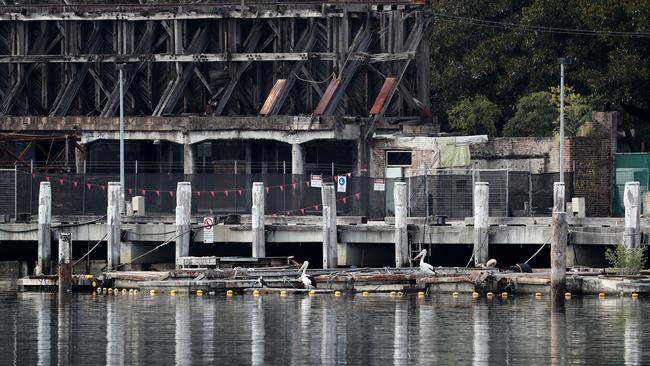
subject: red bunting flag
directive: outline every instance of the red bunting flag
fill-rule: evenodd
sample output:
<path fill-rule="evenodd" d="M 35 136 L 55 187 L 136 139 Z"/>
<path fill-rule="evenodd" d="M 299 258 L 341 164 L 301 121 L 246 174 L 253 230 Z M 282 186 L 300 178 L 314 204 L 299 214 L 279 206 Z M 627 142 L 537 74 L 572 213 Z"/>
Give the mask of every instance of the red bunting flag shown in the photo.
<path fill-rule="evenodd" d="M 291 211 L 287 211 L 286 214 L 287 216 L 291 216 Z"/>
<path fill-rule="evenodd" d="M 280 190 L 280 191 L 284 191 L 284 186 L 282 185 L 279 186 Z"/>
<path fill-rule="evenodd" d="M 174 196 L 174 192 L 172 191 L 167 192 L 169 193 L 169 196 L 173 198 Z"/>
<path fill-rule="evenodd" d="M 34 173 L 32 173 L 32 179 L 34 180 L 36 178 L 36 174 Z"/>
<path fill-rule="evenodd" d="M 73 185 L 76 189 L 78 186 L 79 182 L 75 181 L 73 181 Z"/>
<path fill-rule="evenodd" d="M 132 188 L 128 188 L 129 195 L 130 193 L 132 196 L 133 189 Z"/>
<path fill-rule="evenodd" d="M 225 190 L 224 193 L 225 197 L 228 197 L 229 193 L 228 190 Z"/>
<path fill-rule="evenodd" d="M 356 200 L 360 200 L 360 193 L 358 192 L 359 193 L 355 193 L 355 196 Z"/>
<path fill-rule="evenodd" d="M 106 191 L 106 186 L 104 185 L 100 185 L 100 187 L 102 191 Z"/>
<path fill-rule="evenodd" d="M 211 192 L 209 193 L 211 193 L 211 197 L 214 198 L 215 198 L 215 192 L 213 191 Z"/>
<path fill-rule="evenodd" d="M 48 181 L 50 181 L 50 177 L 49 176 L 45 176 L 46 181 L 50 182 Z"/>
<path fill-rule="evenodd" d="M 266 194 L 267 192 L 268 194 L 270 187 L 265 187 Z"/>
<path fill-rule="evenodd" d="M 141 192 L 144 197 L 146 194 L 146 190 L 145 189 L 141 189 Z"/>
<path fill-rule="evenodd" d="M 315 210 L 318 211 L 319 209 L 319 205 L 317 204 L 318 205 L 314 205 Z"/>
<path fill-rule="evenodd" d="M 274 213 L 273 212 L 272 217 L 277 217 L 277 215 L 278 214 Z"/>
<path fill-rule="evenodd" d="M 65 179 L 61 178 L 59 180 L 60 185 L 64 185 L 64 180 Z"/>
<path fill-rule="evenodd" d="M 343 203 L 345 204 L 347 201 L 347 197 L 343 197 L 342 200 Z"/>
<path fill-rule="evenodd" d="M 310 186 L 310 182 L 306 181 L 308 182 L 305 182 L 305 184 L 308 188 Z"/>
<path fill-rule="evenodd" d="M 305 213 L 305 209 L 303 208 L 301 208 L 299 209 L 302 215 L 306 214 Z"/>
<path fill-rule="evenodd" d="M 196 193 L 197 197 L 199 197 L 200 199 L 201 195 L 201 191 L 197 191 Z"/>
<path fill-rule="evenodd" d="M 352 175 L 352 173 L 347 173 L 346 175 L 349 179 Z"/>
<path fill-rule="evenodd" d="M 92 186 L 92 184 L 91 183 L 87 183 L 86 185 L 88 190 L 91 190 Z"/>
<path fill-rule="evenodd" d="M 238 192 L 241 197 L 243 193 L 243 190 L 241 189 L 239 189 Z"/>
<path fill-rule="evenodd" d="M 157 190 L 155 191 L 157 196 L 160 197 L 160 192 L 161 191 Z"/>
<path fill-rule="evenodd" d="M 296 182 L 295 184 L 294 182 L 292 185 L 292 190 L 296 190 L 297 186 Z"/>

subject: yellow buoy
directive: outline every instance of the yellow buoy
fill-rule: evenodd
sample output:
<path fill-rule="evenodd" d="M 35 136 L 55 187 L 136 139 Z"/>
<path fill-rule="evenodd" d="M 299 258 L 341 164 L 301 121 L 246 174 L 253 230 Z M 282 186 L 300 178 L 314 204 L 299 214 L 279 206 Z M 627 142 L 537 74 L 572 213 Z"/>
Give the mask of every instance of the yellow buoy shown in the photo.
<path fill-rule="evenodd" d="M 423 298 L 425 297 L 425 293 L 423 292 L 418 292 L 418 298 Z"/>
<path fill-rule="evenodd" d="M 97 284 L 94 280 L 91 284 L 93 288 L 96 288 L 97 286 Z"/>
<path fill-rule="evenodd" d="M 399 291 L 398 293 L 397 291 L 397 296 L 400 297 L 404 296 L 403 295 L 403 292 Z"/>
<path fill-rule="evenodd" d="M 536 292 L 535 295 L 536 298 L 540 298 L 542 297 L 542 293 L 540 292 Z"/>
<path fill-rule="evenodd" d="M 128 292 L 127 289 L 122 289 L 122 293 L 125 294 Z M 132 294 L 132 289 L 130 291 Z"/>
<path fill-rule="evenodd" d="M 133 292 L 134 295 L 136 295 L 140 292 L 136 289 L 134 289 Z"/>
<path fill-rule="evenodd" d="M 150 293 L 151 297 L 152 296 L 156 294 L 156 290 L 152 289 L 151 289 L 149 293 Z"/>
<path fill-rule="evenodd" d="M 564 295 L 565 299 L 571 299 L 572 295 L 570 292 L 566 292 Z"/>
<path fill-rule="evenodd" d="M 478 299 L 479 297 L 479 293 L 477 292 L 473 292 L 472 294 L 472 298 L 474 299 Z"/>
<path fill-rule="evenodd" d="M 389 296 L 394 297 L 398 294 L 394 291 L 391 291 L 389 294 Z"/>
<path fill-rule="evenodd" d="M 260 291 L 258 290 L 253 290 L 253 296 L 260 296 Z"/>
<path fill-rule="evenodd" d="M 97 288 L 96 291 L 97 293 L 101 293 L 102 292 L 102 288 Z"/>
<path fill-rule="evenodd" d="M 488 299 L 492 299 L 494 295 L 492 292 L 488 292 L 487 291 L 486 296 Z"/>
<path fill-rule="evenodd" d="M 605 293 L 604 292 L 600 292 L 598 295 L 599 298 L 603 298 L 605 297 Z"/>
<path fill-rule="evenodd" d="M 284 290 L 283 290 L 281 291 L 280 292 L 280 296 L 284 297 L 288 295 L 288 292 Z"/>
<path fill-rule="evenodd" d="M 459 293 L 457 292 L 453 292 L 452 295 L 454 297 L 458 297 L 459 295 Z"/>
<path fill-rule="evenodd" d="M 129 291 L 129 294 L 132 294 L 136 291 L 133 289 L 129 289 L 128 293 Z"/>
<path fill-rule="evenodd" d="M 176 294 L 176 290 L 170 290 L 169 293 L 171 296 L 175 296 Z"/>
<path fill-rule="evenodd" d="M 87 275 L 85 275 L 85 279 L 91 279 L 95 276 L 89 274 Z"/>
<path fill-rule="evenodd" d="M 233 296 L 233 294 L 234 294 L 232 290 L 227 290 L 226 292 L 226 296 Z"/>
<path fill-rule="evenodd" d="M 508 293 L 506 292 L 502 292 L 501 294 L 501 298 L 503 299 L 507 299 L 508 297 Z"/>
<path fill-rule="evenodd" d="M 203 291 L 201 290 L 197 290 L 196 293 L 197 296 L 203 296 Z"/>
<path fill-rule="evenodd" d="M 369 292 L 365 291 L 363 291 L 362 294 L 363 297 L 367 297 L 369 296 Z"/>
<path fill-rule="evenodd" d="M 113 290 L 112 288 L 108 288 L 108 294 L 112 294 Z"/>
<path fill-rule="evenodd" d="M 339 291 L 335 291 L 334 295 L 335 297 L 339 297 L 341 296 L 341 292 Z"/>
<path fill-rule="evenodd" d="M 636 293 L 632 293 L 631 296 L 633 299 L 637 299 L 638 298 L 638 294 Z"/>
<path fill-rule="evenodd" d="M 309 296 L 316 296 L 316 291 L 312 290 L 311 289 L 308 293 Z"/>

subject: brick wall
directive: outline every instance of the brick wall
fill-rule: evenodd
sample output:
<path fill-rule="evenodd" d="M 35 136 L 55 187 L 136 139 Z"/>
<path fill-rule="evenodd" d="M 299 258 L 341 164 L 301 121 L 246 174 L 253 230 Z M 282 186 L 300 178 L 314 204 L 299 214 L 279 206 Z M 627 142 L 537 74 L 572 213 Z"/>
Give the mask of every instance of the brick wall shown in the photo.
<path fill-rule="evenodd" d="M 612 164 L 611 145 L 609 138 L 591 137 L 576 137 L 567 140 L 565 144 L 565 162 L 566 170 L 570 170 L 574 169 L 575 188 L 574 197 L 584 197 L 586 205 L 586 215 L 590 217 L 606 217 L 611 215 Z"/>

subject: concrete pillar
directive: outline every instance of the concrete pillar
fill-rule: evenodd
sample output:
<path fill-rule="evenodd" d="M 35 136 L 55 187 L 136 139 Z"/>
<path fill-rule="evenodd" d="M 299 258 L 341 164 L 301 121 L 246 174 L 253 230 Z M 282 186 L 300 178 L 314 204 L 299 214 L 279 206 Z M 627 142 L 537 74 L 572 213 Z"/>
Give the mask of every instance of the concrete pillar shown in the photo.
<path fill-rule="evenodd" d="M 107 225 L 107 230 L 108 234 L 107 239 L 107 271 L 115 269 L 120 263 L 121 222 L 120 212 L 121 192 L 121 186 L 119 182 L 109 182 L 108 187 Z"/>
<path fill-rule="evenodd" d="M 183 151 L 184 173 L 186 175 L 190 175 L 195 173 L 195 158 L 196 146 L 188 143 L 184 143 L 183 146 Z"/>
<path fill-rule="evenodd" d="M 393 192 L 394 198 L 395 220 L 394 232 L 395 252 L 395 264 L 397 268 L 408 266 L 410 261 L 407 225 L 407 191 L 405 182 L 395 182 Z"/>
<path fill-rule="evenodd" d="M 648 218 L 650 218 L 650 191 L 646 191 L 643 195 L 643 217 Z"/>
<path fill-rule="evenodd" d="M 556 212 L 565 212 L 565 184 L 561 182 L 554 182 L 553 191 L 553 204 L 552 215 L 555 215 Z"/>
<path fill-rule="evenodd" d="M 58 274 L 58 282 L 59 294 L 68 293 L 72 291 L 72 248 L 71 233 L 59 233 Z"/>
<path fill-rule="evenodd" d="M 322 203 L 323 207 L 322 214 L 323 244 L 323 268 L 335 268 L 338 263 L 337 232 L 336 199 L 335 192 L 335 186 L 331 183 L 323 183 L 321 191 L 322 193 Z"/>
<path fill-rule="evenodd" d="M 51 270 L 51 187 L 50 182 L 41 182 L 39 189 L 38 223 L 38 255 L 36 275 L 48 275 L 52 273 Z"/>
<path fill-rule="evenodd" d="M 476 265 L 487 262 L 489 254 L 488 250 L 489 242 L 489 183 L 485 182 L 476 182 L 474 186 L 474 264 Z"/>
<path fill-rule="evenodd" d="M 264 219 L 265 207 L 264 182 L 253 182 L 252 199 L 253 203 L 252 208 L 252 256 L 256 258 L 265 257 L 265 226 Z"/>
<path fill-rule="evenodd" d="M 554 301 L 563 301 L 566 287 L 566 259 L 567 243 L 568 229 L 567 216 L 565 212 L 558 211 L 552 216 L 551 233 L 551 296 Z"/>
<path fill-rule="evenodd" d="M 635 249 L 640 248 L 640 224 L 639 199 L 640 191 L 639 182 L 626 182 L 624 192 L 625 221 L 624 242 L 627 249 Z"/>
<path fill-rule="evenodd" d="M 85 162 L 87 159 L 87 145 L 85 144 L 78 144 L 78 148 L 74 148 L 75 154 L 75 169 L 77 174 L 81 174 L 85 173 Z"/>
<path fill-rule="evenodd" d="M 291 171 L 292 175 L 300 175 L 305 174 L 304 161 L 304 147 L 300 144 L 292 144 L 292 160 Z"/>
<path fill-rule="evenodd" d="M 180 268 L 179 263 L 179 258 L 189 256 L 190 238 L 190 228 L 191 206 L 191 182 L 178 182 L 176 195 L 177 199 L 176 212 L 176 239 L 175 258 L 176 268 Z"/>

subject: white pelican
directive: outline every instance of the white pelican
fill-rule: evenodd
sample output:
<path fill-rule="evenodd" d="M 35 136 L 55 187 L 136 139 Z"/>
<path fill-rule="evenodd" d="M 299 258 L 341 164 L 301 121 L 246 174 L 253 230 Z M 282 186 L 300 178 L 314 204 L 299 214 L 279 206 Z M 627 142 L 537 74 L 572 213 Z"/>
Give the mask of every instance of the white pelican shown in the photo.
<path fill-rule="evenodd" d="M 427 253 L 427 249 L 423 249 L 413 260 L 418 260 L 416 259 L 420 258 L 420 264 L 419 266 L 422 272 L 427 275 L 434 275 L 435 273 L 433 266 L 425 262 L 425 258 Z"/>
<path fill-rule="evenodd" d="M 316 283 L 315 279 L 311 276 L 306 274 L 306 270 L 309 264 L 310 263 L 306 260 L 298 271 L 302 271 L 300 278 L 301 282 L 304 284 L 305 288 L 314 288 L 316 287 Z"/>

